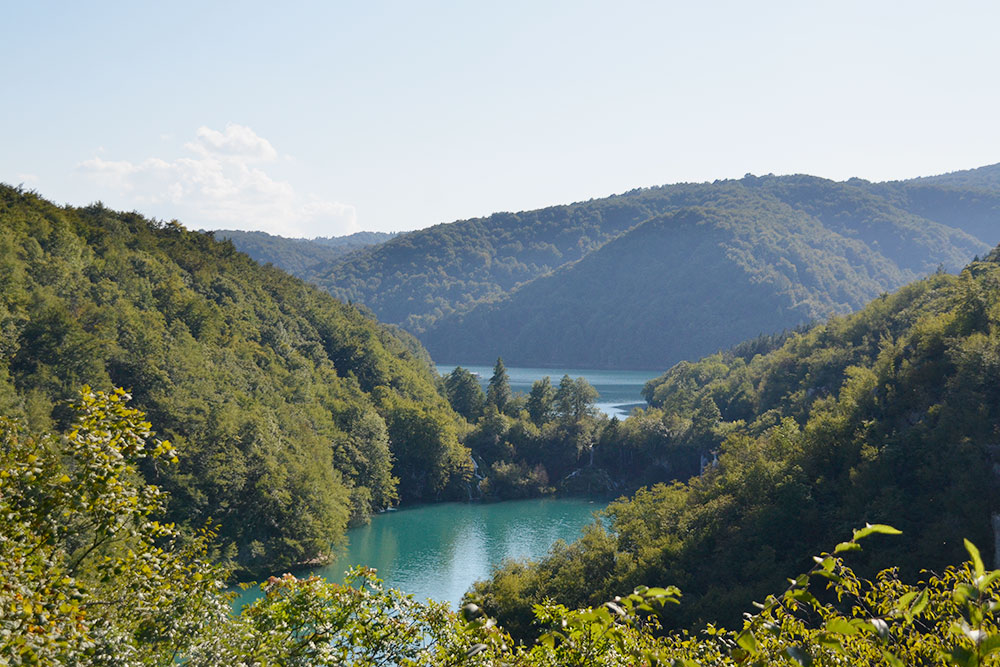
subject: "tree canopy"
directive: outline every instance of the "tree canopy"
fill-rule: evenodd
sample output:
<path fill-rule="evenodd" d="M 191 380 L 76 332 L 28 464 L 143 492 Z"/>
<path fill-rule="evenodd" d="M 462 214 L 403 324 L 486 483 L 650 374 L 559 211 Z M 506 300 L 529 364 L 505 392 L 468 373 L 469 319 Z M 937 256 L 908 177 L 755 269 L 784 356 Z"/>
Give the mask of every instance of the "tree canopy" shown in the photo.
<path fill-rule="evenodd" d="M 105 391 L 125 386 L 162 433 L 185 452 L 178 465 L 165 471 L 143 466 L 141 472 L 171 494 L 165 518 L 199 527 L 210 517 L 222 522 L 221 551 L 245 569 L 260 571 L 327 556 L 341 538 L 349 521 L 365 521 L 370 513 L 401 501 L 439 498 L 461 491 L 470 468 L 467 451 L 459 444 L 459 420 L 437 388 L 437 377 L 419 344 L 275 268 L 263 267 L 207 234 L 95 205 L 83 208 L 57 207 L 34 194 L 0 186 L 0 408 L 5 415 L 24 417 L 33 429 L 65 427 L 70 417 L 67 406 L 83 383 Z"/>
<path fill-rule="evenodd" d="M 489 364 L 497 353 L 516 365 L 558 365 L 581 368 L 661 368 L 728 348 L 744 339 L 859 308 L 873 298 L 936 270 L 955 271 L 1000 241 L 1000 189 L 989 168 L 939 178 L 876 184 L 854 178 L 842 183 L 804 175 L 770 176 L 639 189 L 603 199 L 443 224 L 404 234 L 297 273 L 339 297 L 369 307 L 379 318 L 416 333 L 438 361 Z"/>
<path fill-rule="evenodd" d="M 1000 507 L 993 468 L 1000 417 L 996 378 L 1000 325 L 1000 259 L 996 251 L 956 275 L 939 273 L 876 299 L 858 313 L 674 367 L 645 387 L 651 408 L 603 430 L 595 447 L 596 459 L 613 472 L 616 464 L 653 470 L 667 465 L 679 482 L 651 486 L 609 505 L 604 523 L 593 526 L 577 544 L 559 546 L 537 564 L 509 563 L 476 589 L 482 605 L 510 630 L 527 631 L 532 605 L 548 598 L 571 607 L 598 603 L 621 590 L 668 581 L 687 591 L 684 604 L 668 622 L 681 628 L 709 620 L 730 624 L 754 601 L 780 586 L 782 579 L 858 521 L 893 524 L 905 534 L 880 548 L 880 555 L 899 567 L 900 577 L 916 578 L 920 568 L 940 569 L 962 557 L 965 536 L 979 544 L 994 544 L 993 519 Z M 861 558 L 861 571 L 874 574 L 871 561 Z"/>
<path fill-rule="evenodd" d="M 496 407 L 498 411 L 503 412 L 512 398 L 512 393 L 509 381 L 502 358 L 497 358 L 496 362 L 493 369 L 493 373 L 489 382 L 486 395 L 486 403 Z"/>
<path fill-rule="evenodd" d="M 99 393 L 85 387 L 70 411 L 70 428 L 64 433 L 32 433 L 10 419 L 0 425 L 0 663 L 132 667 L 183 663 L 190 666 L 258 665 L 375 667 L 379 665 L 482 667 L 516 664 L 531 667 L 650 665 L 835 664 L 938 664 L 973 667 L 998 664 L 1000 571 L 988 571 L 977 548 L 966 539 L 964 561 L 911 585 L 890 568 L 871 580 L 860 576 L 845 562 L 876 536 L 898 535 L 899 531 L 885 524 L 865 525 L 764 599 L 760 609 L 729 629 L 711 622 L 698 633 L 664 631 L 663 622 L 683 601 L 683 592 L 675 586 L 637 588 L 593 607 L 574 609 L 548 602 L 535 606 L 532 616 L 540 633 L 538 641 L 518 643 L 474 602 L 455 612 L 433 602 L 421 603 L 398 591 L 386 589 L 371 570 L 351 569 L 343 585 L 313 577 L 273 576 L 261 585 L 265 595 L 236 614 L 231 613 L 232 594 L 222 593 L 226 570 L 207 562 L 206 553 L 215 535 L 213 525 L 191 534 L 151 519 L 163 507 L 164 492 L 142 480 L 139 469 L 144 463 L 171 466 L 185 454 L 153 436 L 143 414 L 129 406 L 126 392 Z"/>

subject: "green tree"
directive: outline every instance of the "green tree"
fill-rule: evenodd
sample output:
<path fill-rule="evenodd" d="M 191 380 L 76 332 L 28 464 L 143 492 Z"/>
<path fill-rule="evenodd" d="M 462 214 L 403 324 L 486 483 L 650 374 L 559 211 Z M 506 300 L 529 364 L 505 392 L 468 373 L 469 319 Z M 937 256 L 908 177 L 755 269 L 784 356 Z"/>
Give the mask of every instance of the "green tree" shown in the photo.
<path fill-rule="evenodd" d="M 407 665 L 411 667 L 522 665 L 526 667 L 701 665 L 944 665 L 958 667 L 996 667 L 1000 662 L 1000 571 L 987 571 L 978 548 L 965 539 L 966 561 L 908 584 L 893 567 L 868 580 L 849 568 L 842 557 L 861 550 L 860 540 L 901 532 L 885 524 L 867 524 L 830 552 L 814 557 L 812 568 L 769 595 L 732 630 L 712 623 L 699 632 L 665 629 L 682 597 L 678 587 L 651 588 L 643 585 L 596 606 L 573 609 L 547 600 L 528 609 L 523 623 L 542 633 L 536 641 L 515 642 L 479 605 L 523 604 L 541 584 L 519 561 L 506 562 L 497 575 L 505 584 L 454 613 L 443 604 L 418 602 L 404 593 L 386 588 L 370 569 L 352 568 L 342 586 L 315 577 L 273 576 L 261 586 L 264 596 L 232 615 L 232 595 L 222 593 L 229 571 L 206 561 L 213 529 L 187 534 L 152 517 L 163 511 L 165 494 L 138 475 L 139 465 L 173 466 L 184 453 L 154 437 L 142 413 L 128 406 L 126 392 L 100 393 L 85 387 L 73 409 L 75 416 L 65 433 L 31 435 L 17 422 L 0 418 L 0 664 L 126 667 L 179 664 L 201 667 L 224 665 L 282 665 L 286 667 Z M 536 473 L 519 464 L 498 464 L 497 480 L 530 493 L 524 481 Z M 652 538 L 635 518 L 619 527 L 620 536 L 645 549 Z M 663 494 L 643 515 L 668 523 L 678 507 Z M 611 550 L 611 536 L 594 526 L 584 537 L 587 552 Z M 582 547 L 558 544 L 552 554 L 565 560 Z M 736 561 L 751 572 L 758 556 L 744 553 Z M 577 577 L 588 577 L 598 560 L 577 571 Z"/>
<path fill-rule="evenodd" d="M 164 510 L 165 492 L 142 482 L 137 467 L 143 463 L 168 467 L 179 460 L 171 443 L 154 439 L 142 413 L 125 405 L 129 397 L 122 389 L 108 395 L 85 387 L 75 406 L 75 418 L 65 434 L 30 435 L 16 422 L 0 419 L 0 573 L 0 664 L 132 665 L 170 663 L 190 650 L 207 629 L 228 617 L 228 600 L 218 592 L 229 572 L 209 563 L 205 556 L 214 532 L 210 529 L 182 536 L 177 529 L 152 518 Z"/>
<path fill-rule="evenodd" d="M 472 423 L 481 416 L 486 399 L 485 395 L 476 376 L 463 367 L 458 366 L 444 378 L 447 397 L 453 409 Z"/>
<path fill-rule="evenodd" d="M 486 400 L 487 405 L 495 405 L 500 412 L 504 411 L 512 397 L 512 393 L 507 374 L 502 358 L 498 358 L 493 370 L 493 374 L 488 385 Z"/>
<path fill-rule="evenodd" d="M 559 387 L 554 396 L 554 401 L 558 415 L 562 420 L 575 422 L 585 417 L 593 417 L 596 413 L 595 401 L 599 398 L 599 392 L 582 376 L 573 381 L 568 374 L 561 379 Z"/>
<path fill-rule="evenodd" d="M 455 431 L 460 420 L 437 390 L 437 378 L 424 351 L 410 334 L 378 324 L 373 318 L 271 267 L 262 266 L 207 234 L 100 207 L 57 207 L 35 195 L 0 184 L 0 415 L 23 418 L 34 432 L 64 429 L 76 418 L 70 406 L 83 383 L 108 392 L 115 386 L 128 386 L 136 406 L 149 414 L 161 433 L 185 451 L 177 466 L 141 466 L 140 472 L 170 494 L 164 519 L 198 528 L 210 518 L 220 520 L 220 548 L 243 571 L 257 576 L 328 555 L 350 522 L 357 523 L 399 498 L 393 460 L 418 467 L 450 465 L 451 457 L 406 457 L 407 439 L 388 438 L 385 423 L 396 404 L 420 404 L 444 430 Z M 406 470 L 407 477 L 448 478 L 449 470 Z M 455 437 L 442 433 L 439 441 L 452 448 Z"/>
<path fill-rule="evenodd" d="M 548 421 L 552 413 L 555 391 L 551 384 L 550 376 L 546 376 L 539 380 L 535 381 L 532 386 L 527 403 L 527 408 L 530 418 L 535 425 L 541 426 Z"/>

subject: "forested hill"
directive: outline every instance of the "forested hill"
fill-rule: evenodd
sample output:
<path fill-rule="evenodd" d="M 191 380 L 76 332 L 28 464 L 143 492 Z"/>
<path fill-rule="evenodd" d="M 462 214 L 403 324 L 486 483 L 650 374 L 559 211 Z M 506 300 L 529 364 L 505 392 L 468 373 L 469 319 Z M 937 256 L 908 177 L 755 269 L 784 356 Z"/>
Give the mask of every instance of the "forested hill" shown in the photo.
<path fill-rule="evenodd" d="M 360 232 L 342 237 L 288 238 L 257 231 L 219 230 L 211 233 L 217 240 L 230 240 L 238 250 L 247 254 L 260 263 L 269 263 L 307 281 L 314 277 L 315 272 L 328 270 L 330 264 L 352 251 L 381 243 L 393 237 L 394 234 L 378 232 Z"/>
<path fill-rule="evenodd" d="M 761 333 L 780 331 L 834 313 L 850 312 L 880 293 L 933 270 L 931 261 L 953 266 L 962 259 L 957 247 L 968 253 L 981 247 L 964 234 L 939 228 L 916 229 L 893 246 L 887 240 L 882 246 L 899 260 L 894 262 L 877 250 L 876 235 L 890 236 L 900 226 L 871 232 L 868 239 L 835 231 L 816 217 L 771 197 L 761 196 L 745 188 L 730 186 L 730 198 L 716 201 L 719 207 L 690 207 L 646 221 L 577 262 L 528 283 L 501 300 L 444 319 L 421 337 L 436 359 L 477 359 L 485 348 L 522 364 L 641 368 L 667 367 L 682 359 L 694 359 Z"/>
<path fill-rule="evenodd" d="M 986 168 L 947 177 L 880 184 L 854 179 L 841 183 L 809 176 L 748 176 L 740 180 L 646 188 L 599 200 L 439 225 L 347 254 L 322 271 L 318 265 L 306 277 L 343 299 L 367 305 L 383 320 L 399 324 L 419 336 L 439 362 L 490 363 L 500 352 L 509 363 L 607 367 L 655 368 L 736 343 L 744 338 L 816 317 L 853 310 L 872 297 L 940 268 L 953 272 L 1000 240 L 1000 189 Z M 728 242 L 698 244 L 699 255 L 686 257 L 691 266 L 729 266 L 727 290 L 754 300 L 761 284 L 770 289 L 771 325 L 761 312 L 749 320 L 736 319 L 694 301 L 668 315 L 649 304 L 678 280 L 677 270 L 654 260 L 643 243 L 651 243 L 666 253 L 679 253 L 692 238 L 682 224 L 676 233 L 665 216 L 692 207 L 728 210 L 745 223 Z M 616 351 L 616 339 L 592 328 L 602 305 L 612 303 L 628 316 L 629 325 L 657 333 L 640 346 Z M 671 326 L 687 321 L 730 334 L 728 338 L 707 337 L 703 346 L 682 352 L 655 343 L 673 338 Z M 633 232 L 642 238 L 611 247 L 608 241 Z M 704 299 L 724 298 L 705 285 L 695 286 Z M 703 272 L 686 278 L 685 285 L 714 279 Z M 764 272 L 783 278 L 759 282 L 763 265 L 772 265 Z M 846 261 L 851 268 L 831 273 L 831 268 Z M 515 329 L 521 318 L 527 318 L 527 330 Z M 517 345 L 509 343 L 512 332 L 522 338 Z M 612 270 L 614 262 L 634 272 Z M 597 260 L 606 250 L 613 258 Z M 610 271 L 600 280 L 601 265 Z M 736 238 L 742 250 L 733 252 Z"/>
<path fill-rule="evenodd" d="M 683 359 L 694 359 L 762 333 L 771 333 L 832 314 L 851 312 L 881 293 L 941 267 L 953 271 L 988 246 L 963 231 L 915 215 L 858 186 L 808 176 L 751 178 L 701 187 L 699 200 L 710 208 L 689 206 L 695 198 L 687 196 L 684 208 L 640 224 L 579 261 L 526 284 L 495 301 L 441 319 L 420 335 L 434 358 L 441 360 L 479 360 L 485 350 L 494 350 L 512 363 L 623 368 L 664 368 Z"/>
<path fill-rule="evenodd" d="M 861 569 L 897 564 L 905 578 L 916 580 L 919 568 L 938 569 L 963 552 L 963 537 L 984 546 L 996 543 L 990 517 L 1000 512 L 996 467 L 1000 429 L 1000 253 L 994 252 L 984 261 L 973 262 L 959 276 L 938 273 L 876 299 L 863 310 L 759 346 L 766 354 L 755 354 L 750 344 L 694 362 L 683 362 L 645 387 L 652 408 L 623 424 L 648 435 L 644 447 L 665 457 L 685 443 L 700 440 L 709 463 L 717 453 L 717 463 L 685 484 L 658 485 L 610 506 L 606 528 L 596 527 L 580 543 L 558 548 L 539 565 L 508 564 L 493 580 L 477 587 L 481 603 L 507 627 L 526 631 L 532 603 L 548 598 L 571 605 L 596 602 L 639 585 L 679 585 L 685 596 L 675 622 L 686 626 L 700 621 L 735 622 L 757 600 L 782 587 L 783 573 L 809 568 L 809 556 L 828 548 L 863 522 L 892 524 L 904 535 L 877 544 L 875 561 L 856 560 Z M 594 456 L 613 459 L 622 443 L 605 436 Z"/>
<path fill-rule="evenodd" d="M 363 521 L 370 512 L 397 501 L 436 498 L 466 474 L 468 453 L 457 441 L 456 416 L 436 389 L 436 376 L 413 340 L 404 340 L 357 310 L 277 269 L 262 266 L 209 235 L 96 206 L 60 208 L 31 193 L 0 185 L 0 410 L 4 416 L 22 416 L 35 429 L 66 426 L 68 399 L 75 399 L 84 383 L 100 389 L 125 386 L 160 436 L 171 439 L 180 453 L 179 465 L 167 470 L 147 469 L 151 480 L 171 491 L 171 518 L 199 527 L 210 517 L 221 524 L 224 549 L 244 568 L 262 570 L 323 556 L 342 535 L 349 520 Z"/>

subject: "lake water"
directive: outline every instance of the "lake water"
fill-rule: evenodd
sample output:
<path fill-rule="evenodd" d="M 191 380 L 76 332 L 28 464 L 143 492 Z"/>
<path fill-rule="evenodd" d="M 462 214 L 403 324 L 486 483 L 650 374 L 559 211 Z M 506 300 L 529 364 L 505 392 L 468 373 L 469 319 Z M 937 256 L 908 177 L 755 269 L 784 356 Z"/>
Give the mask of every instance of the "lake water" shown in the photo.
<path fill-rule="evenodd" d="M 407 508 L 374 516 L 370 525 L 348 530 L 348 551 L 330 565 L 313 572 L 331 581 L 342 582 L 345 571 L 352 565 L 364 565 L 375 568 L 388 587 L 397 588 L 414 595 L 416 599 L 451 602 L 453 609 L 474 581 L 487 578 L 505 558 L 540 558 L 558 540 L 573 541 L 581 535 L 582 528 L 593 521 L 593 513 L 604 508 L 607 502 L 575 498 L 547 498 L 493 503 L 444 503 Z M 242 593 L 235 609 L 259 596 L 259 587 Z"/>
<path fill-rule="evenodd" d="M 627 417 L 633 407 L 645 407 L 646 403 L 641 394 L 641 390 L 647 381 L 661 375 L 663 371 L 623 371 L 580 369 L 557 369 L 514 367 L 506 367 L 511 389 L 515 392 L 529 393 L 534 382 L 548 375 L 551 379 L 553 386 L 557 387 L 563 375 L 568 374 L 571 378 L 584 377 L 600 394 L 597 405 L 599 410 L 610 417 L 616 416 L 620 419 Z M 463 365 L 470 372 L 477 374 L 485 391 L 493 372 L 493 366 Z M 437 365 L 438 372 L 443 376 L 455 369 L 456 365 Z"/>

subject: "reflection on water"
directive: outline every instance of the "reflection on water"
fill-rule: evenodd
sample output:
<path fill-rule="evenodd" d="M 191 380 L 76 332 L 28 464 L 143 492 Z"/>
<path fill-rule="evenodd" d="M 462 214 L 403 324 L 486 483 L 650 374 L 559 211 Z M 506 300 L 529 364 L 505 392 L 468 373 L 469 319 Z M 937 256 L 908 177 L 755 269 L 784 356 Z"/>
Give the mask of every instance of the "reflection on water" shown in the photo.
<path fill-rule="evenodd" d="M 348 531 L 349 545 L 347 552 L 334 563 L 314 572 L 332 581 L 342 581 L 344 571 L 352 565 L 364 565 L 376 568 L 388 585 L 413 594 L 419 600 L 431 599 L 450 602 L 453 608 L 474 581 L 488 577 L 494 567 L 509 558 L 540 558 L 558 540 L 572 541 L 580 536 L 582 528 L 593 521 L 593 513 L 606 505 L 603 501 L 559 498 L 516 501 L 488 504 L 445 503 L 404 509 L 375 516 L 370 525 Z M 242 594 L 236 609 L 258 596 L 259 588 Z"/>

